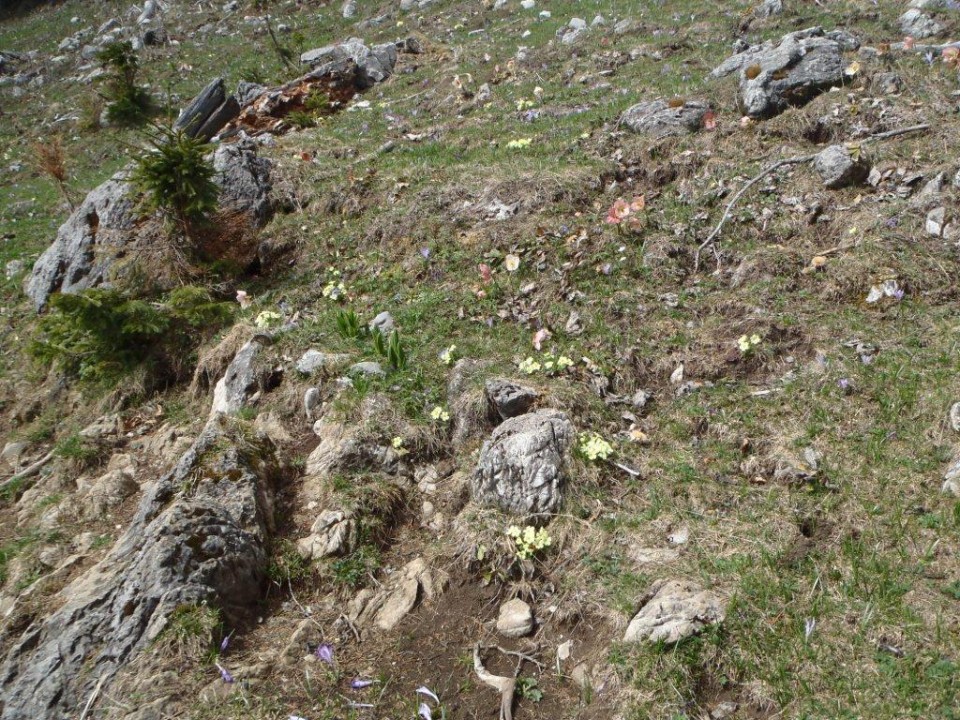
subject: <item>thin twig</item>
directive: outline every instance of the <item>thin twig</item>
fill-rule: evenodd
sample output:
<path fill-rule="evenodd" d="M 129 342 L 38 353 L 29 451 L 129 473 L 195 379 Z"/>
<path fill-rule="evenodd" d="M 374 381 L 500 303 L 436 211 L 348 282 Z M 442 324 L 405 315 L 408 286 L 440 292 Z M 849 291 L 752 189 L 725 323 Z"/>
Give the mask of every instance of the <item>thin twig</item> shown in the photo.
<path fill-rule="evenodd" d="M 874 134 L 863 140 L 861 144 L 887 139 L 900 136 L 911 133 L 925 131 L 930 128 L 930 124 L 920 124 L 916 125 Z"/>
<path fill-rule="evenodd" d="M 491 646 L 503 654 L 517 657 L 527 661 L 537 666 L 539 670 L 543 670 L 543 664 L 530 656 L 520 652 L 508 650 L 500 646 Z"/>
<path fill-rule="evenodd" d="M 817 156 L 814 154 L 801 156 L 796 156 L 779 160 L 769 166 L 744 184 L 727 205 L 723 215 L 715 228 L 701 244 L 697 249 L 695 254 L 694 267 L 695 272 L 699 270 L 700 255 L 706 248 L 710 246 L 719 235 L 724 225 L 730 218 L 732 208 L 750 188 L 764 178 L 784 166 L 810 162 Z"/>
<path fill-rule="evenodd" d="M 106 678 L 106 674 L 100 676 L 80 716 L 79 720 L 85 720 L 89 712 L 99 693 L 103 683 Z"/>
<path fill-rule="evenodd" d="M 51 450 L 49 453 L 19 473 L 12 476 L 0 485 L 0 492 L 2 492 L 19 481 L 34 475 L 55 456 L 55 451 Z"/>

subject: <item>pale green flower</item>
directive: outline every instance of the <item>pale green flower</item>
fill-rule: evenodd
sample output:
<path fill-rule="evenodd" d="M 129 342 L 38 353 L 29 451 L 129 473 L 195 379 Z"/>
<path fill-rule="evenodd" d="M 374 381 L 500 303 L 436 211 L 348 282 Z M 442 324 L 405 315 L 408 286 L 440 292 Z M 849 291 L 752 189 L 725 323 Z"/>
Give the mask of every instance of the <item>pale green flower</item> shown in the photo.
<path fill-rule="evenodd" d="M 528 559 L 538 552 L 543 550 L 552 544 L 552 539 L 544 527 L 539 529 L 528 525 L 522 529 L 517 526 L 510 526 L 505 533 L 514 541 L 516 556 L 522 560 Z"/>
<path fill-rule="evenodd" d="M 598 433 L 583 433 L 579 440 L 579 450 L 582 455 L 590 461 L 605 460 L 613 454 L 613 449 L 609 442 L 602 438 Z"/>
<path fill-rule="evenodd" d="M 436 421 L 447 422 L 449 421 L 450 417 L 449 413 L 445 409 L 440 406 L 435 406 L 430 414 L 431 418 Z"/>
<path fill-rule="evenodd" d="M 542 365 L 533 358 L 532 357 L 528 357 L 519 363 L 519 370 L 529 375 L 539 371 L 542 369 Z"/>
<path fill-rule="evenodd" d="M 265 329 L 279 324 L 282 320 L 282 315 L 274 311 L 265 310 L 259 313 L 254 322 L 257 328 Z"/>
<path fill-rule="evenodd" d="M 457 347 L 455 343 L 444 350 L 440 354 L 440 358 L 441 362 L 445 365 L 450 365 L 454 362 L 455 358 L 455 354 Z"/>
<path fill-rule="evenodd" d="M 532 141 L 532 138 L 522 138 L 509 141 L 506 146 L 509 149 L 523 149 L 531 145 Z"/>

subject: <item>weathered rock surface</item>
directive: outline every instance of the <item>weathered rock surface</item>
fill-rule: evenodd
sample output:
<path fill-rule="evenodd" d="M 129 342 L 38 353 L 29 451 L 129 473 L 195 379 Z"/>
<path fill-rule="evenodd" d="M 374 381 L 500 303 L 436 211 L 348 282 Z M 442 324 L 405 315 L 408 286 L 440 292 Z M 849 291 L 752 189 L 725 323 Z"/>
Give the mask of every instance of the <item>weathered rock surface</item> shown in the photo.
<path fill-rule="evenodd" d="M 348 470 L 370 469 L 390 473 L 396 472 L 400 458 L 392 447 L 376 444 L 368 440 L 358 427 L 320 420 L 314 424 L 313 431 L 320 439 L 320 443 L 308 457 L 304 482 L 304 487 L 309 499 L 316 499 L 322 496 L 322 489 L 330 477 L 337 472 Z"/>
<path fill-rule="evenodd" d="M 227 96 L 225 88 L 224 79 L 220 77 L 210 82 L 187 107 L 182 110 L 180 115 L 173 125 L 174 129 L 182 131 L 190 136 L 208 140 L 215 136 L 227 123 L 236 118 L 240 111 L 240 104 L 235 96 Z"/>
<path fill-rule="evenodd" d="M 623 638 L 624 642 L 662 642 L 673 644 L 700 632 L 709 626 L 722 622 L 725 617 L 725 611 L 722 601 L 716 594 L 687 581 L 661 580 L 652 586 L 640 610 L 630 622 Z"/>
<path fill-rule="evenodd" d="M 308 559 L 318 559 L 329 556 L 346 554 L 352 551 L 357 543 L 357 525 L 351 514 L 342 511 L 324 510 L 319 515 L 312 526 L 310 535 L 297 541 L 297 546 L 302 555 Z"/>
<path fill-rule="evenodd" d="M 547 409 L 509 419 L 495 429 L 488 441 L 484 443 L 477 468 L 472 478 L 471 487 L 473 499 L 482 504 L 496 505 L 511 512 L 526 514 L 551 513 L 561 504 L 567 454 L 575 438 L 575 429 L 565 413 Z"/>
<path fill-rule="evenodd" d="M 55 241 L 38 259 L 25 283 L 24 291 L 32 299 L 37 310 L 43 310 L 53 292 L 76 293 L 94 287 L 111 284 L 122 276 L 118 261 L 122 257 L 136 257 L 142 243 L 145 250 L 167 233 L 159 215 L 143 216 L 136 206 L 138 197 L 126 171 L 121 171 L 89 193 L 58 231 Z M 215 180 L 221 188 L 219 201 L 222 208 L 247 212 L 255 224 L 262 225 L 268 220 L 273 210 L 270 193 L 270 161 L 259 157 L 252 141 L 220 147 L 214 154 Z"/>
<path fill-rule="evenodd" d="M 274 484 L 280 472 L 270 444 L 234 443 L 233 431 L 211 423 L 173 470 L 155 483 L 141 501 L 137 515 L 106 558 L 62 590 L 60 608 L 30 625 L 10 645 L 0 671 L 1 719 L 10 720 L 38 717 L 60 720 L 78 718 L 96 683 L 102 682 L 101 692 L 108 693 L 113 676 L 145 649 L 163 632 L 170 614 L 179 607 L 207 602 L 235 622 L 245 617 L 261 595 L 267 557 L 264 546 L 272 529 Z"/>
<path fill-rule="evenodd" d="M 300 58 L 301 63 L 316 68 L 323 65 L 350 59 L 356 64 L 358 85 L 360 89 L 365 89 L 384 80 L 392 74 L 398 57 L 397 46 L 393 43 L 385 43 L 368 48 L 360 38 L 351 38 L 343 42 L 303 52 Z"/>
<path fill-rule="evenodd" d="M 279 379 L 279 372 L 272 364 L 264 351 L 270 341 L 266 336 L 260 335 L 255 337 L 242 346 L 215 387 L 211 411 L 211 417 L 219 414 L 234 415 L 255 400 L 255 396 L 276 386 Z"/>
<path fill-rule="evenodd" d="M 495 416 L 500 420 L 504 420 L 524 414 L 530 410 L 539 395 L 535 390 L 509 380 L 501 378 L 494 378 L 486 381 L 485 386 L 486 397 Z"/>
<path fill-rule="evenodd" d="M 110 458 L 106 472 L 94 479 L 81 478 L 77 480 L 78 496 L 75 501 L 79 503 L 82 517 L 92 519 L 100 518 L 104 513 L 116 507 L 139 490 L 137 479 L 137 464 L 131 455 L 124 453 L 117 453 Z"/>
<path fill-rule="evenodd" d="M 913 7 L 902 14 L 899 19 L 900 27 L 904 35 L 911 36 L 916 39 L 922 39 L 937 35 L 943 32 L 943 26 L 935 19 L 915 7 Z"/>
<path fill-rule="evenodd" d="M 406 565 L 393 576 L 387 585 L 377 590 L 367 589 L 361 591 L 350 603 L 348 614 L 352 621 L 360 627 L 373 626 L 383 631 L 390 631 L 412 610 L 423 600 L 430 600 L 440 595 L 446 583 L 446 578 L 440 573 L 430 569 L 422 558 L 417 558 Z"/>
<path fill-rule="evenodd" d="M 740 99 L 745 113 L 752 117 L 769 117 L 780 113 L 788 107 L 802 105 L 829 88 L 841 85 L 843 80 L 842 50 L 849 41 L 845 35 L 834 38 L 817 26 L 785 35 L 777 45 L 769 41 L 758 46 L 751 47 L 729 58 L 712 72 L 713 77 L 721 77 L 740 70 Z"/>
<path fill-rule="evenodd" d="M 695 132 L 703 127 L 704 117 L 710 109 L 709 103 L 698 100 L 685 101 L 681 104 L 673 104 L 661 99 L 639 103 L 627 109 L 622 115 L 621 122 L 634 132 L 657 138 Z"/>
<path fill-rule="evenodd" d="M 523 637 L 532 631 L 534 622 L 532 608 L 522 600 L 515 598 L 503 604 L 500 609 L 496 623 L 497 631 L 505 637 L 512 638 Z"/>
<path fill-rule="evenodd" d="M 314 373 L 322 371 L 327 372 L 337 372 L 349 363 L 351 357 L 345 354 L 329 353 L 322 352 L 314 349 L 308 349 L 301 357 L 296 364 L 297 371 L 305 375 L 310 375 Z"/>
<path fill-rule="evenodd" d="M 859 148 L 854 150 L 844 145 L 833 145 L 826 148 L 817 155 L 813 162 L 813 166 L 823 180 L 825 187 L 832 189 L 863 183 L 868 177 L 870 170 L 870 164 Z"/>
<path fill-rule="evenodd" d="M 138 213 L 134 207 L 133 187 L 127 182 L 126 172 L 119 172 L 89 193 L 83 201 L 59 229 L 56 240 L 39 258 L 25 284 L 25 293 L 33 300 L 37 310 L 42 309 L 53 292 L 75 293 L 107 282 L 116 252 L 132 240 Z"/>

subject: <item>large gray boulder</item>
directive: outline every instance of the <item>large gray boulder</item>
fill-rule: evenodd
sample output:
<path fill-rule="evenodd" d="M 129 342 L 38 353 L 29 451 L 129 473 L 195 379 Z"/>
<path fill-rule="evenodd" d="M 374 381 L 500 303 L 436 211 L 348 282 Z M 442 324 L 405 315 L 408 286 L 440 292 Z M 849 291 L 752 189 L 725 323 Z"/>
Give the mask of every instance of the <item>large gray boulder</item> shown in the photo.
<path fill-rule="evenodd" d="M 743 111 L 749 116 L 757 118 L 774 116 L 791 106 L 802 105 L 829 88 L 841 85 L 843 81 L 843 64 L 842 53 L 852 40 L 844 34 L 835 34 L 834 38 L 819 27 L 815 27 L 785 35 L 777 45 L 769 42 L 749 48 L 729 58 L 712 72 L 713 77 L 720 77 L 740 71 L 740 99 Z"/>
<path fill-rule="evenodd" d="M 703 127 L 705 117 L 710 108 L 708 103 L 696 99 L 679 103 L 670 103 L 661 99 L 650 101 L 644 101 L 629 108 L 622 115 L 621 122 L 633 132 L 658 138 L 695 132 Z"/>
<path fill-rule="evenodd" d="M 74 293 L 106 283 L 117 252 L 128 244 L 134 235 L 139 214 L 135 207 L 135 196 L 126 171 L 121 171 L 89 193 L 58 231 L 56 240 L 39 258 L 25 284 L 25 293 L 33 300 L 37 311 L 42 310 L 52 292 Z"/>
<path fill-rule="evenodd" d="M 269 159 L 258 156 L 254 142 L 247 141 L 221 145 L 215 152 L 213 158 L 213 165 L 216 172 L 216 180 L 220 188 L 219 201 L 221 208 L 246 212 L 255 225 L 260 227 L 267 223 L 273 214 L 273 205 L 271 175 L 272 164 Z"/>
<path fill-rule="evenodd" d="M 398 51 L 395 43 L 387 43 L 369 47 L 360 38 L 351 38 L 343 42 L 307 51 L 301 54 L 300 63 L 316 68 L 349 59 L 353 61 L 357 68 L 357 84 L 360 89 L 365 89 L 388 78 L 392 73 L 398 57 Z"/>
<path fill-rule="evenodd" d="M 141 502 L 136 516 L 107 557 L 62 590 L 57 610 L 35 621 L 7 644 L 8 651 L 0 669 L 0 720 L 39 718 L 62 720 L 79 717 L 95 686 L 100 686 L 100 697 L 108 697 L 115 674 L 145 651 L 161 636 L 172 613 L 180 607 L 206 603 L 219 609 L 232 626 L 246 618 L 261 597 L 267 561 L 266 544 L 273 529 L 273 488 L 281 472 L 272 446 L 265 440 L 240 439 L 234 430 L 211 423 L 173 469 L 152 486 Z"/>
<path fill-rule="evenodd" d="M 561 502 L 567 456 L 575 437 L 575 429 L 565 413 L 550 408 L 508 419 L 495 429 L 481 450 L 478 466 L 472 478 L 471 487 L 474 500 L 484 505 L 496 505 L 507 511 L 527 515 L 550 513 L 556 510 Z"/>
<path fill-rule="evenodd" d="M 24 285 L 25 294 L 32 299 L 37 311 L 42 310 L 54 292 L 75 293 L 91 288 L 110 284 L 119 279 L 121 259 L 135 260 L 141 251 L 150 249 L 159 237 L 167 235 L 162 218 L 157 214 L 145 214 L 139 206 L 140 197 L 128 179 L 129 171 L 124 169 L 90 192 L 59 229 L 55 241 L 38 259 Z M 251 221 L 258 226 L 265 224 L 273 213 L 271 190 L 271 161 L 258 156 L 254 142 L 246 141 L 219 147 L 211 158 L 216 171 L 215 180 L 221 188 L 219 202 L 223 209 L 247 213 Z"/>

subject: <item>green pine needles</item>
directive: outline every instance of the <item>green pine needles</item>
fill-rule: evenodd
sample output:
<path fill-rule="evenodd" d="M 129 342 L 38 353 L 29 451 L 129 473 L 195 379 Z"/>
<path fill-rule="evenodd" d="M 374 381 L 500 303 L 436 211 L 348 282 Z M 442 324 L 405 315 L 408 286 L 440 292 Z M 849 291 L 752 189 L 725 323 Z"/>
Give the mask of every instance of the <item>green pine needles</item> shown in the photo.
<path fill-rule="evenodd" d="M 214 180 L 215 170 L 205 155 L 208 144 L 181 132 L 158 128 L 157 133 L 150 141 L 150 147 L 138 159 L 131 178 L 137 189 L 143 193 L 149 209 L 167 213 L 187 231 L 192 226 L 205 220 L 218 206 L 219 189 Z"/>

